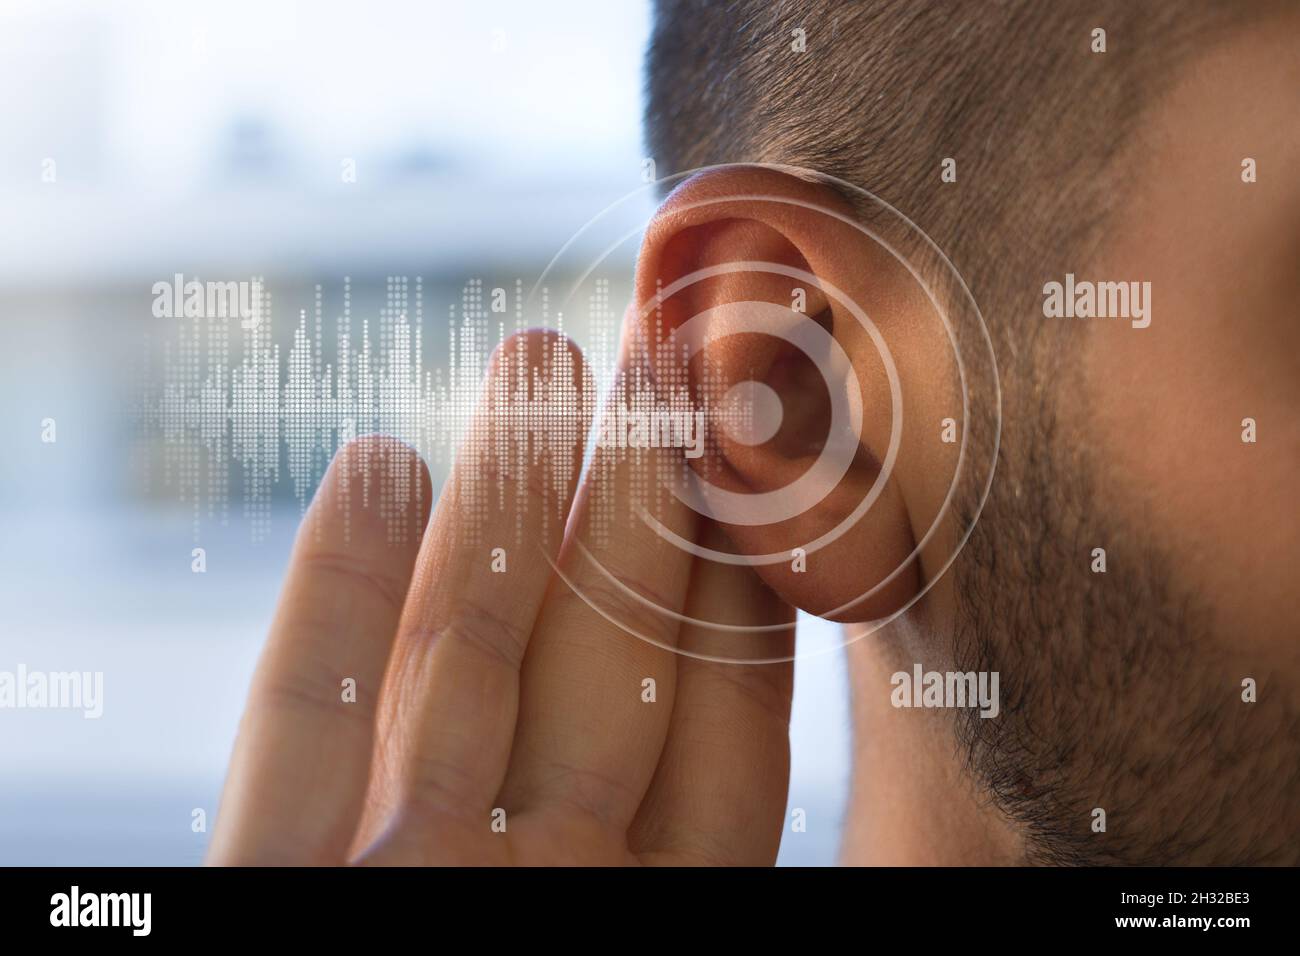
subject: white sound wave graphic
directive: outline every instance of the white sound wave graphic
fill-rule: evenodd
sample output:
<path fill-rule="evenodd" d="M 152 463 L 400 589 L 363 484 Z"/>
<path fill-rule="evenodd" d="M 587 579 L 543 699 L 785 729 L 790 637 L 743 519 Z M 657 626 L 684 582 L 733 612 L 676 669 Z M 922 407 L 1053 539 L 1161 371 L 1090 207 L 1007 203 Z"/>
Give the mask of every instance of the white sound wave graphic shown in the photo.
<path fill-rule="evenodd" d="M 620 314 L 611 309 L 609 281 L 595 280 L 581 321 L 587 346 L 581 371 L 564 339 L 552 338 L 540 356 L 514 350 L 486 388 L 484 381 L 493 351 L 514 333 L 544 325 L 564 332 L 564 315 L 550 316 L 546 289 L 537 296 L 539 315 L 526 317 L 522 282 L 485 293 L 482 279 L 469 280 L 447 314 L 445 365 L 425 366 L 423 280 L 387 279 L 386 303 L 375 320 L 353 316 L 351 280 L 343 282 L 342 309 L 326 337 L 322 286 L 316 286 L 314 311 L 301 310 L 286 358 L 274 341 L 275 320 L 271 292 L 257 279 L 257 324 L 199 317 L 179 319 L 164 346 L 161 375 L 145 383 L 142 421 L 148 432 L 164 441 L 164 478 L 193 509 L 196 541 L 206 519 L 226 523 L 237 483 L 253 541 L 264 539 L 271 528 L 273 490 L 285 479 L 303 511 L 333 455 L 353 439 L 374 433 L 397 437 L 420 453 L 436 474 L 457 455 L 475 460 L 455 489 L 465 515 L 483 517 L 513 501 L 517 513 L 530 506 L 546 509 L 557 532 L 564 530 L 560 493 L 573 480 L 580 447 L 602 394 L 610 410 L 595 438 L 610 453 L 596 456 L 590 467 L 609 473 L 623 456 L 640 454 L 642 447 L 681 446 L 680 467 L 703 452 L 703 423 L 729 428 L 747 421 L 747 410 L 721 407 L 714 399 L 722 385 L 704 368 L 693 404 L 686 371 L 657 351 L 654 379 L 644 373 L 655 350 L 638 336 L 624 351 L 637 356 L 628 375 L 615 376 Z M 383 444 L 360 444 L 355 453 L 377 458 L 360 472 L 380 479 L 342 490 L 341 506 L 354 494 L 384 515 L 393 541 L 418 533 L 411 520 L 420 487 L 412 475 L 384 460 Z M 614 502 L 606 495 L 593 516 L 594 534 L 607 535 L 616 516 Z M 641 500 L 662 495 L 662 487 L 636 486 L 626 506 L 630 516 Z"/>

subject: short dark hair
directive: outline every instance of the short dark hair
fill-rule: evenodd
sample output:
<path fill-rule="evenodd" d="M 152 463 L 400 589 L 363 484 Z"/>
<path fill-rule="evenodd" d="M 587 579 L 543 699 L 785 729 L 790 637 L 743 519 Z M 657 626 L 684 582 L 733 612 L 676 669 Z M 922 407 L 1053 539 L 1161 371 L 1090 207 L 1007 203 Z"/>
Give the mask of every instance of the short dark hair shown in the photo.
<path fill-rule="evenodd" d="M 1125 0 L 1064 2 L 930 3 L 913 0 L 798 0 L 660 0 L 646 60 L 646 143 L 661 175 L 722 163 L 765 162 L 804 167 L 851 182 L 898 208 L 936 241 L 966 280 L 978 302 L 995 313 L 1048 260 L 1086 255 L 1123 190 L 1114 189 L 1117 159 L 1143 109 L 1163 88 L 1177 63 L 1196 41 L 1243 18 L 1243 7 L 1263 16 L 1263 6 L 1234 3 L 1141 4 Z M 959 187 L 941 182 L 939 173 L 943 158 L 956 160 Z M 1106 53 L 1094 54 L 1094 29 L 1105 29 Z"/>

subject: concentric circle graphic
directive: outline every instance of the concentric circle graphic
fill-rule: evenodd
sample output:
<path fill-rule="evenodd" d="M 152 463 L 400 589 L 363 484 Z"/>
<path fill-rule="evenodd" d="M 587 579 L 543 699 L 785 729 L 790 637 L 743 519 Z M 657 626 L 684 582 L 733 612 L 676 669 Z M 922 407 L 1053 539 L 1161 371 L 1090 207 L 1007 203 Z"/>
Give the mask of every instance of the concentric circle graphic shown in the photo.
<path fill-rule="evenodd" d="M 683 343 L 682 359 L 688 360 L 717 339 L 744 332 L 764 332 L 796 346 L 816 364 L 831 394 L 830 438 L 814 465 L 791 485 L 776 491 L 744 494 L 723 490 L 703 480 L 693 471 L 687 472 L 688 482 L 684 491 L 672 490 L 701 515 L 730 524 L 761 525 L 786 520 L 807 510 L 807 500 L 820 500 L 844 477 L 856 453 L 861 429 L 861 407 L 849 402 L 849 395 L 857 393 L 835 388 L 833 374 L 818 354 L 827 351 L 831 361 L 852 373 L 852 366 L 841 345 L 822 326 L 793 311 L 769 302 L 739 302 L 720 305 L 699 313 L 671 333 L 671 337 Z M 729 265 L 727 271 L 747 268 L 748 263 Z M 769 555 L 752 559 L 762 564 Z M 786 560 L 784 551 L 775 560 Z M 692 551 L 703 556 L 705 550 Z M 715 274 L 722 270 L 705 270 Z"/>
<path fill-rule="evenodd" d="M 904 266 L 941 321 L 956 371 L 960 405 L 950 415 L 959 436 L 951 480 L 932 521 L 897 568 L 858 595 L 821 616 L 843 620 L 915 562 L 921 584 L 906 602 L 883 618 L 844 626 L 842 639 L 810 648 L 803 632 L 796 653 L 778 656 L 764 655 L 760 645 L 747 649 L 743 635 L 788 630 L 789 624 L 750 625 L 704 620 L 658 605 L 605 568 L 580 541 L 577 549 L 618 592 L 650 613 L 736 637 L 735 654 L 701 654 L 656 639 L 585 592 L 547 555 L 556 574 L 597 613 L 631 635 L 676 653 L 718 662 L 767 663 L 831 652 L 888 624 L 914 606 L 943 577 L 970 536 L 991 487 L 1000 436 L 1001 399 L 996 360 L 984 320 L 963 279 L 937 245 L 907 217 L 866 190 L 814 171 L 775 165 L 746 164 L 742 167 L 709 167 L 682 173 L 629 194 L 594 217 L 565 244 L 532 288 L 530 305 L 553 279 L 575 276 L 558 303 L 560 310 L 579 300 L 604 264 L 644 235 L 660 195 L 697 175 L 738 168 L 774 171 L 828 186 L 854 201 L 858 216 L 782 194 L 717 194 L 676 207 L 678 212 L 718 203 L 755 202 L 788 204 L 852 227 Z M 770 302 L 750 301 L 717 305 L 687 319 L 669 333 L 687 360 L 726 335 L 769 334 L 804 353 L 827 384 L 832 406 L 826 440 L 813 465 L 789 485 L 773 491 L 742 494 L 715 486 L 688 468 L 684 482 L 670 486 L 674 496 L 701 516 L 732 526 L 760 526 L 786 521 L 814 508 L 843 478 L 860 446 L 864 414 L 858 388 L 835 388 L 833 383 L 848 380 L 858 385 L 858 375 L 839 341 L 808 315 Z M 859 303 L 809 271 L 774 262 L 742 261 L 701 269 L 677 279 L 634 313 L 641 320 L 662 301 L 695 282 L 734 272 L 756 272 L 784 276 L 817 289 L 856 320 L 874 346 L 889 384 L 891 429 L 880 469 L 866 494 L 839 524 L 797 548 L 805 556 L 814 555 L 859 522 L 878 500 L 895 470 L 903 433 L 904 395 L 899 373 L 884 336 Z M 792 551 L 744 554 L 716 550 L 679 536 L 639 504 L 638 516 L 664 540 L 699 560 L 754 567 L 791 561 Z M 746 382 L 728 392 L 747 395 L 765 409 L 750 443 L 758 444 L 773 436 L 781 416 L 780 399 L 762 382 Z"/>
<path fill-rule="evenodd" d="M 716 307 L 691 318 L 672 334 L 685 337 L 686 354 L 692 355 L 716 337 L 748 331 L 766 332 L 797 346 L 814 361 L 831 394 L 832 408 L 828 446 L 834 456 L 828 461 L 820 456 L 812 469 L 792 485 L 778 491 L 741 496 L 714 488 L 702 492 L 701 481 L 689 472 L 690 486 L 696 494 L 686 501 L 699 513 L 724 523 L 758 525 L 782 521 L 808 510 L 807 488 L 818 487 L 825 496 L 843 476 L 860 442 L 862 409 L 846 401 L 857 390 L 842 391 L 833 386 L 837 370 L 815 358 L 814 344 L 826 342 L 832 360 L 857 379 L 848 358 L 835 338 L 806 316 L 770 303 L 745 302 Z M 882 469 L 862 503 L 837 527 L 800 547 L 808 556 L 837 539 L 867 512 L 885 487 L 894 466 L 902 434 L 902 396 L 897 370 L 882 336 L 861 308 L 825 281 L 806 271 L 776 263 L 742 261 L 700 270 L 672 283 L 660 294 L 665 298 L 693 282 L 732 272 L 768 272 L 802 280 L 841 300 L 873 339 L 886 368 L 891 394 L 892 409 L 890 441 Z M 735 565 L 779 564 L 792 559 L 788 550 L 758 555 L 741 555 L 705 548 L 674 533 L 642 508 L 641 517 L 665 539 L 695 556 Z M 747 316 L 744 322 L 725 324 L 725 314 L 733 310 L 760 311 L 771 324 L 754 324 Z M 718 312 L 725 313 L 721 330 L 697 343 L 700 328 L 719 329 L 712 320 Z M 731 510 L 719 514 L 709 506 L 719 498 Z M 846 415 L 851 432 L 844 429 Z M 654 306 L 648 303 L 642 315 Z"/>
<path fill-rule="evenodd" d="M 747 407 L 751 411 L 752 421 L 742 425 L 723 424 L 726 434 L 731 440 L 743 445 L 758 446 L 770 440 L 779 432 L 784 412 L 779 395 L 769 385 L 749 378 L 732 386 L 723 397 L 723 407 L 732 417 L 739 417 Z"/>

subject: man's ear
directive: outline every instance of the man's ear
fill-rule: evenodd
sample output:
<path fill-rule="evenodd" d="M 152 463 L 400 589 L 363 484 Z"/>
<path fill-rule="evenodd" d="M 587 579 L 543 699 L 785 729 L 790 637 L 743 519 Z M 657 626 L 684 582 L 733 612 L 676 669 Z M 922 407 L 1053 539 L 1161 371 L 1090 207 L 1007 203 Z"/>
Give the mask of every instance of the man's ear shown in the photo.
<path fill-rule="evenodd" d="M 855 210 L 837 190 L 770 167 L 732 166 L 705 171 L 682 184 L 662 205 L 646 234 L 636 270 L 637 335 L 655 344 L 655 377 L 670 377 L 664 363 L 684 362 L 694 400 L 706 406 L 706 455 L 692 462 L 698 509 L 712 516 L 773 589 L 799 608 L 840 621 L 878 620 L 908 603 L 927 579 L 924 552 L 917 547 L 939 515 L 957 463 L 957 444 L 944 437 L 942 422 L 960 407 L 952 354 L 939 314 L 907 267 L 856 224 Z"/>

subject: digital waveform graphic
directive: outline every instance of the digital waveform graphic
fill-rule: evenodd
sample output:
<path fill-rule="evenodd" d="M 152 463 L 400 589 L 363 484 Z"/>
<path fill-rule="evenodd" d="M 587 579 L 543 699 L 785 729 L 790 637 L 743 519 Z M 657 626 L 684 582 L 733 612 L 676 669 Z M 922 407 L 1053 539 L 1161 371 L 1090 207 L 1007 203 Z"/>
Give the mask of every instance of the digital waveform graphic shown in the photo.
<path fill-rule="evenodd" d="M 383 306 L 373 318 L 354 315 L 352 282 L 345 278 L 335 317 L 327 321 L 323 287 L 316 285 L 312 310 L 300 309 L 287 355 L 275 339 L 274 302 L 264 282 L 254 280 L 257 322 L 198 316 L 167 320 L 159 369 L 146 374 L 137 416 L 147 438 L 161 444 L 162 483 L 191 508 L 196 542 L 206 522 L 227 523 L 237 493 L 254 542 L 271 532 L 273 493 L 286 482 L 303 512 L 334 454 L 364 435 L 394 436 L 417 451 L 437 475 L 457 459 L 471 462 L 457 483 L 458 507 L 470 517 L 512 504 L 516 513 L 536 506 L 555 516 L 551 528 L 563 533 L 562 493 L 583 466 L 583 442 L 596 443 L 605 453 L 585 456 L 591 481 L 616 468 L 620 458 L 669 444 L 680 449 L 675 468 L 702 454 L 707 427 L 744 427 L 749 413 L 717 402 L 721 384 L 706 364 L 692 387 L 684 364 L 655 355 L 662 329 L 620 343 L 621 310 L 613 310 L 609 281 L 596 279 L 582 307 L 582 360 L 564 337 L 549 337 L 539 356 L 516 349 L 499 353 L 495 374 L 486 377 L 494 351 L 516 333 L 541 326 L 566 332 L 563 312 L 550 315 L 549 292 L 539 289 L 528 313 L 522 281 L 486 290 L 481 279 L 469 280 L 439 326 L 445 335 L 442 362 L 426 362 L 426 295 L 422 278 L 389 277 Z M 377 458 L 358 470 L 361 487 L 341 487 L 341 506 L 355 495 L 383 516 L 394 541 L 422 531 L 410 521 L 423 490 L 413 475 L 385 460 L 385 444 L 360 442 L 349 453 Z M 594 535 L 607 536 L 621 506 L 631 515 L 643 500 L 665 495 L 666 479 L 639 484 L 623 503 L 603 495 L 592 518 Z"/>

